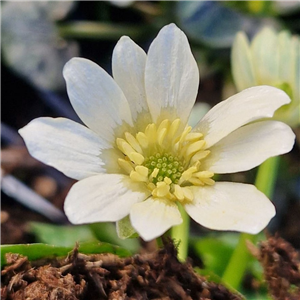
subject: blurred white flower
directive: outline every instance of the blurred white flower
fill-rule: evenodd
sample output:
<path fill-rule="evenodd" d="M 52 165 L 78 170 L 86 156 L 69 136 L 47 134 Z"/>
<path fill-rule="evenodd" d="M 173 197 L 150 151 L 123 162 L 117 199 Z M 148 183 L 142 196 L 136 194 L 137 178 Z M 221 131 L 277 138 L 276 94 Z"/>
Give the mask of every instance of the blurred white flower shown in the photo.
<path fill-rule="evenodd" d="M 161 235 L 172 226 L 180 224 L 182 219 L 176 203 L 181 203 L 195 221 L 209 228 L 219 230 L 232 230 L 256 233 L 263 229 L 275 214 L 274 206 L 265 195 L 257 190 L 253 185 L 227 182 L 215 182 L 212 178 L 215 173 L 228 173 L 248 170 L 258 165 L 268 158 L 291 151 L 295 137 L 288 125 L 275 121 L 257 121 L 263 118 L 271 117 L 276 109 L 290 101 L 289 97 L 279 89 L 263 86 L 248 89 L 216 105 L 192 129 L 187 122 L 198 91 L 199 77 L 198 69 L 185 34 L 172 23 L 162 29 L 149 48 L 148 55 L 128 37 L 121 37 L 114 50 L 112 59 L 113 79 L 100 67 L 87 59 L 75 58 L 66 64 L 63 72 L 67 83 L 67 90 L 73 107 L 87 127 L 63 118 L 37 118 L 19 131 L 32 155 L 47 164 L 57 168 L 68 176 L 80 180 L 71 189 L 65 201 L 65 211 L 70 221 L 76 224 L 107 221 L 117 221 L 119 234 L 124 237 L 136 231 L 144 240 L 150 240 Z"/>
<path fill-rule="evenodd" d="M 110 0 L 112 1 L 108 1 L 110 2 L 114 5 L 122 8 L 130 6 L 130 5 L 134 2 L 136 1 L 126 0 Z"/>
<path fill-rule="evenodd" d="M 77 56 L 79 52 L 79 48 L 76 42 L 63 40 L 59 35 L 56 27 L 55 22 L 65 17 L 72 9 L 76 3 L 73 1 L 24 1 L 10 2 L 6 1 L 2 6 L 2 23 L 2 41 L 3 61 L 13 70 L 38 87 L 44 89 L 57 90 L 64 87 L 64 81 L 61 72 L 64 65 L 71 57 Z"/>
<path fill-rule="evenodd" d="M 250 44 L 244 32 L 238 33 L 233 44 L 231 57 L 233 78 L 236 86 L 239 91 L 249 87 L 266 84 L 277 87 L 283 90 L 289 95 L 292 100 L 290 104 L 284 106 L 275 113 L 274 118 L 278 120 L 283 121 L 291 126 L 300 125 L 299 105 L 300 107 L 300 44 L 299 37 L 295 35 L 293 36 L 287 31 L 276 32 L 270 28 L 265 28 L 256 35 Z"/>
<path fill-rule="evenodd" d="M 246 13 L 246 14 L 239 10 L 240 6 L 245 7 L 245 3 L 248 2 L 251 7 L 250 11 L 261 2 L 263 3 L 269 1 L 187 1 L 177 1 L 175 10 L 176 16 L 182 27 L 188 36 L 194 40 L 206 44 L 210 47 L 217 48 L 230 48 L 235 36 L 238 31 L 244 31 L 251 36 L 266 25 L 273 26 L 280 26 L 279 22 L 274 18 L 269 18 L 267 17 L 261 18 L 256 17 L 250 13 Z"/>
<path fill-rule="evenodd" d="M 300 2 L 299 0 L 295 1 L 291 1 L 283 0 L 279 1 L 277 0 L 272 3 L 274 7 L 276 12 L 282 15 L 292 14 L 296 12 L 294 11 L 299 11 L 300 9 Z"/>

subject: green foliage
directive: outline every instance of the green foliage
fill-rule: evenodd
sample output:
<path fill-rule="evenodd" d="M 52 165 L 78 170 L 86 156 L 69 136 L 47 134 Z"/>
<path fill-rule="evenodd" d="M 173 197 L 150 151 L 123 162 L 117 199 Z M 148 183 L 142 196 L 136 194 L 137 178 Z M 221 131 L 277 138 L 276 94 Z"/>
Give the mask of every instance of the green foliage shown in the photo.
<path fill-rule="evenodd" d="M 93 223 L 95 224 L 90 224 L 89 226 L 95 236 L 98 240 L 114 244 L 126 249 L 133 253 L 139 252 L 138 251 L 140 247 L 139 242 L 137 238 L 124 239 L 120 239 L 117 234 L 115 225 L 112 223 Z"/>
<path fill-rule="evenodd" d="M 223 273 L 233 252 L 235 247 L 237 244 L 239 236 L 233 233 L 226 233 L 219 235 L 212 235 L 199 239 L 194 239 L 192 242 L 192 246 L 195 252 L 203 261 L 205 263 L 204 270 L 212 272 L 221 277 Z"/>
<path fill-rule="evenodd" d="M 98 223 L 87 225 L 81 225 L 77 226 L 71 225 L 66 225 L 64 226 L 35 222 L 30 223 L 29 231 L 35 235 L 37 241 L 43 243 L 49 244 L 57 246 L 68 247 L 73 247 L 77 241 L 80 243 L 90 241 L 99 241 L 108 243 L 116 245 L 126 249 L 133 253 L 137 252 L 139 246 L 138 239 L 122 240 L 117 236 L 116 232 L 115 225 L 111 223 Z"/>
<path fill-rule="evenodd" d="M 74 246 L 72 247 L 66 247 L 50 245 L 48 244 L 37 243 L 35 244 L 29 244 L 7 245 L 1 245 L 1 263 L 2 267 L 7 264 L 5 256 L 8 253 L 17 253 L 22 255 L 27 256 L 30 261 L 39 259 L 44 258 L 51 258 L 65 256 L 69 254 L 72 250 Z M 80 243 L 79 248 L 80 253 L 88 254 L 112 253 L 122 257 L 130 256 L 131 253 L 127 250 L 111 244 L 92 241 L 93 242 Z"/>
<path fill-rule="evenodd" d="M 34 234 L 38 242 L 64 247 L 72 247 L 77 242 L 97 241 L 96 237 L 91 230 L 89 226 L 85 225 L 75 226 L 62 226 L 45 223 L 33 222 L 30 225 L 30 232 Z"/>

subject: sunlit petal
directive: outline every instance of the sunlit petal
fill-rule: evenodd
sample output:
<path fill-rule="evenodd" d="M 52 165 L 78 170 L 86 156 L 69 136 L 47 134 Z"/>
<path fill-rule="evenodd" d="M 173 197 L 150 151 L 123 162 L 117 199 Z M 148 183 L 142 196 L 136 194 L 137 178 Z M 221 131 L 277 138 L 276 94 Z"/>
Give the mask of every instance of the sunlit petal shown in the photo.
<path fill-rule="evenodd" d="M 130 180 L 128 176 L 117 174 L 100 174 L 80 181 L 74 184 L 66 198 L 64 206 L 65 212 L 69 220 L 74 224 L 100 222 L 113 221 L 118 221 L 128 215 L 133 204 L 145 200 L 148 196 L 149 192 L 141 185 Z"/>
<path fill-rule="evenodd" d="M 105 172 L 104 162 L 100 159 L 101 151 L 108 148 L 108 143 L 102 139 L 89 129 L 77 123 L 67 119 L 61 118 L 46 118 L 41 118 L 35 119 L 23 128 L 19 130 L 20 135 L 22 136 L 31 155 L 44 163 L 54 167 L 70 177 L 79 180 L 96 174 Z"/>
<path fill-rule="evenodd" d="M 66 81 L 68 94 L 72 105 L 76 112 L 84 123 L 103 138 L 112 144 L 115 138 L 114 133 L 115 129 L 121 126 L 125 123 L 133 126 L 129 105 L 122 91 L 112 78 L 101 67 L 89 60 L 81 58 L 73 58 L 64 66 L 63 74 Z"/>
<path fill-rule="evenodd" d="M 252 185 L 238 183 L 222 182 L 217 182 L 214 186 L 196 187 L 192 187 L 194 194 L 194 202 L 191 204 L 186 204 L 185 208 L 188 214 L 198 223 L 208 228 L 216 230 L 229 230 L 245 232 L 255 234 L 264 229 L 275 214 L 275 210 L 274 206 L 268 198 L 263 193 L 259 191 Z"/>
<path fill-rule="evenodd" d="M 146 97 L 144 78 L 146 59 L 146 53 L 128 37 L 123 36 L 118 42 L 113 52 L 112 63 L 113 75 L 115 80 L 122 90 L 128 101 L 131 111 L 133 121 L 136 122 L 141 114 L 143 114 L 143 119 L 148 112 L 149 114 L 147 122 L 150 123 L 150 115 Z"/>
<path fill-rule="evenodd" d="M 295 136 L 290 127 L 283 123 L 275 121 L 262 121 L 241 127 L 210 148 L 211 153 L 203 163 L 203 168 L 218 174 L 238 172 L 248 170 L 257 166 L 268 158 L 289 152 L 293 147 Z"/>
<path fill-rule="evenodd" d="M 157 199 L 151 197 L 145 201 L 133 205 L 130 211 L 130 218 L 132 225 L 135 229 L 146 242 L 160 236 L 170 228 L 175 225 L 181 224 L 182 220 L 181 215 L 176 204 L 173 202 L 161 198 Z"/>
<path fill-rule="evenodd" d="M 198 90 L 199 80 L 199 73 L 197 65 L 192 53 L 187 39 L 184 33 L 174 24 L 170 24 L 162 29 L 149 48 L 146 66 L 145 80 L 147 99 L 150 110 L 154 121 L 169 118 L 173 120 L 179 116 L 183 123 L 187 122 L 190 112 L 194 104 Z"/>
<path fill-rule="evenodd" d="M 250 122 L 263 118 L 272 117 L 276 109 L 290 102 L 290 98 L 281 90 L 270 86 L 257 86 L 245 90 L 221 102 L 212 108 L 195 127 L 193 130 L 204 134 L 207 149 L 238 128 Z"/>

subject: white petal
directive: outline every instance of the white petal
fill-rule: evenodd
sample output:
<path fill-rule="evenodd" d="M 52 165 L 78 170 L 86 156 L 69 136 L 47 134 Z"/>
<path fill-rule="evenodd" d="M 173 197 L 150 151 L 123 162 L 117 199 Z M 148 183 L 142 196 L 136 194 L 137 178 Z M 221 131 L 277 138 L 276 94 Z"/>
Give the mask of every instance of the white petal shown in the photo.
<path fill-rule="evenodd" d="M 265 28 L 258 34 L 254 38 L 251 44 L 251 48 L 252 56 L 255 67 L 255 76 L 260 84 L 267 84 L 274 85 L 279 77 L 279 68 L 278 43 L 277 36 L 274 30 L 270 28 Z"/>
<path fill-rule="evenodd" d="M 208 228 L 215 230 L 229 230 L 238 231 L 255 234 L 264 229 L 275 214 L 275 209 L 272 203 L 263 193 L 259 191 L 252 185 L 238 183 L 224 182 L 217 182 L 214 186 L 196 187 L 192 187 L 194 194 L 194 203 L 185 205 L 185 208 L 188 214 L 198 223 Z"/>
<path fill-rule="evenodd" d="M 221 102 L 212 108 L 196 126 L 192 131 L 203 132 L 206 143 L 206 148 L 210 147 L 236 129 L 250 122 L 263 118 L 272 117 L 275 111 L 281 106 L 290 102 L 290 98 L 281 90 L 270 86 L 257 86 L 245 90 Z"/>
<path fill-rule="evenodd" d="M 132 126 L 132 121 L 130 109 L 127 101 L 122 91 L 115 82 L 101 67 L 89 60 L 81 58 L 73 58 L 64 66 L 63 74 L 67 84 L 67 89 L 70 100 L 74 109 L 84 123 L 103 138 L 112 144 L 115 143 L 114 130 L 124 123 L 126 123 Z"/>
<path fill-rule="evenodd" d="M 240 91 L 247 88 L 258 85 L 255 77 L 254 70 L 253 60 L 251 50 L 250 52 L 249 42 L 244 32 L 239 32 L 236 36 L 232 46 L 231 57 L 232 73 L 236 87 Z"/>
<path fill-rule="evenodd" d="M 146 98 L 145 86 L 144 79 L 146 59 L 146 53 L 128 37 L 123 36 L 118 42 L 113 51 L 112 63 L 113 77 L 124 93 L 128 101 L 130 107 L 133 120 L 135 123 L 137 120 L 139 115 L 143 115 L 148 112 L 149 114 L 149 110 Z"/>
<path fill-rule="evenodd" d="M 199 73 L 197 65 L 192 53 L 186 36 L 175 24 L 170 24 L 162 29 L 149 48 L 146 66 L 145 80 L 147 99 L 150 111 L 154 120 L 167 118 L 174 119 L 179 117 L 184 123 L 187 122 L 190 112 L 194 104 L 198 90 L 199 80 Z"/>
<path fill-rule="evenodd" d="M 29 152 L 32 156 L 46 164 L 54 167 L 70 177 L 79 180 L 105 171 L 104 162 L 100 160 L 101 150 L 108 148 L 108 144 L 99 137 L 93 132 L 87 128 L 77 123 L 67 119 L 61 118 L 39 118 L 34 120 L 18 131 L 24 140 Z"/>
<path fill-rule="evenodd" d="M 300 95 L 300 83 L 299 85 L 300 79 L 300 40 L 299 36 L 293 36 L 292 41 L 292 51 L 291 55 L 292 57 L 291 61 L 294 62 L 291 73 L 292 73 L 293 80 L 293 84 L 294 92 L 293 99 L 296 103 L 298 111 L 298 116 L 299 118 L 299 113 Z M 298 120 L 298 125 L 299 123 L 299 119 Z"/>
<path fill-rule="evenodd" d="M 133 227 L 145 241 L 149 241 L 160 236 L 173 226 L 182 223 L 181 215 L 176 204 L 168 200 L 153 198 L 151 197 L 145 201 L 133 205 L 130 212 L 130 217 L 131 223 Z"/>
<path fill-rule="evenodd" d="M 279 73 L 279 82 L 292 83 L 293 81 L 293 77 L 295 73 L 295 70 L 294 70 L 296 62 L 295 60 L 295 56 L 293 52 L 293 44 L 290 32 L 286 31 L 282 31 L 278 34 L 277 39 L 278 47 L 279 51 L 278 55 Z"/>
<path fill-rule="evenodd" d="M 145 200 L 149 195 L 149 191 L 144 188 L 142 184 L 134 183 L 127 175 L 113 174 L 100 174 L 80 181 L 73 185 L 66 198 L 64 206 L 65 212 L 70 222 L 75 224 L 99 222 L 113 221 L 118 221 L 128 215 L 133 204 Z"/>
<path fill-rule="evenodd" d="M 263 121 L 247 125 L 238 129 L 210 148 L 211 153 L 203 163 L 203 169 L 211 171 L 218 174 L 245 171 L 257 166 L 270 157 L 280 155 L 289 152 L 293 147 L 295 136 L 290 127 L 283 123 L 275 121 Z"/>

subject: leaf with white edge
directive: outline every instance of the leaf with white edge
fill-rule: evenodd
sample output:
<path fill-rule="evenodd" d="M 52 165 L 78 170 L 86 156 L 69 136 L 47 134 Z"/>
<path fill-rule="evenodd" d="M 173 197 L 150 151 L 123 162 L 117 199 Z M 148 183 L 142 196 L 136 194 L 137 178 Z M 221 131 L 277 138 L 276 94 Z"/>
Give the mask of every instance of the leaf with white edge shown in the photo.
<path fill-rule="evenodd" d="M 122 239 L 133 238 L 135 238 L 139 236 L 136 232 L 136 231 L 132 226 L 130 220 L 129 215 L 128 215 L 116 223 L 117 232 L 118 236 Z"/>

